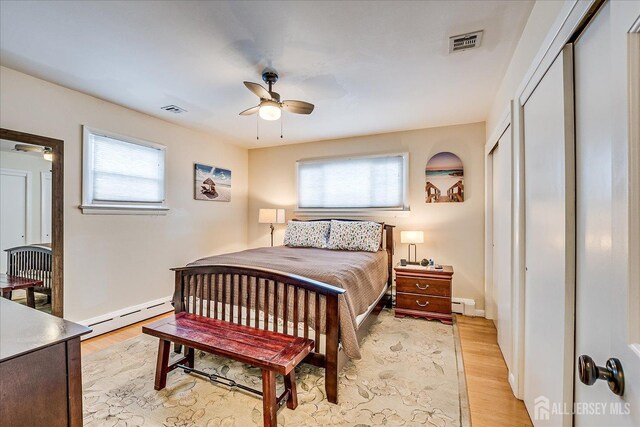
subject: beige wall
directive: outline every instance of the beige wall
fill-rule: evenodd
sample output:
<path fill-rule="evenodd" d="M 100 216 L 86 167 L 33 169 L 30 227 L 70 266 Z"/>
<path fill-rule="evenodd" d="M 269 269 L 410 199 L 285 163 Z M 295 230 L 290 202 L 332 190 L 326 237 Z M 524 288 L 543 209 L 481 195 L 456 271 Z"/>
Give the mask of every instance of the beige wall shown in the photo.
<path fill-rule="evenodd" d="M 65 317 L 77 321 L 87 319 L 127 307 L 171 295 L 173 287 L 173 277 L 169 269 L 205 255 L 243 249 L 247 240 L 247 150 L 226 144 L 206 134 L 175 125 L 147 115 L 5 68 L 0 68 L 0 123 L 2 127 L 65 140 L 65 238 Z M 81 158 L 82 124 L 167 145 L 167 199 L 170 210 L 167 216 L 99 215 L 83 215 L 77 206 L 81 203 Z M 231 203 L 193 201 L 193 165 L 195 161 L 231 169 L 233 176 L 232 199 Z"/>
<path fill-rule="evenodd" d="M 553 24 L 557 20 L 561 10 L 566 6 L 564 1 L 536 1 L 530 15 L 506 72 L 496 94 L 486 122 L 487 137 L 490 137 L 502 118 L 503 113 L 509 108 L 509 100 L 513 99 L 528 70 L 541 47 Z"/>
<path fill-rule="evenodd" d="M 51 172 L 51 162 L 44 159 L 41 153 L 36 155 L 29 153 L 0 151 L 0 168 L 12 169 L 31 172 L 31 219 L 30 234 L 27 241 L 27 244 L 43 242 L 41 234 L 41 199 L 42 195 L 41 188 L 41 172 Z M 4 257 L 5 253 L 1 252 L 0 256 L 2 256 L 4 266 Z M 8 248 L 0 248 L 2 251 Z"/>
<path fill-rule="evenodd" d="M 395 262 L 407 256 L 407 246 L 399 243 L 399 230 L 424 230 L 426 243 L 418 246 L 418 258 L 431 257 L 440 263 L 453 265 L 455 270 L 453 290 L 454 296 L 475 299 L 478 310 L 483 308 L 484 298 L 484 152 L 485 128 L 484 123 L 471 124 L 425 129 L 419 130 L 249 150 L 249 246 L 269 246 L 269 225 L 258 224 L 258 209 L 262 207 L 284 207 L 287 211 L 287 219 L 291 218 L 296 205 L 296 160 L 315 157 L 393 152 L 410 152 L 410 214 L 396 217 L 387 216 L 375 218 L 397 226 L 396 233 L 397 244 Z M 452 151 L 462 159 L 465 169 L 465 202 L 461 204 L 425 204 L 424 199 L 425 176 L 424 169 L 429 157 L 441 151 Z M 277 226 L 275 244 L 282 244 L 285 226 Z"/>

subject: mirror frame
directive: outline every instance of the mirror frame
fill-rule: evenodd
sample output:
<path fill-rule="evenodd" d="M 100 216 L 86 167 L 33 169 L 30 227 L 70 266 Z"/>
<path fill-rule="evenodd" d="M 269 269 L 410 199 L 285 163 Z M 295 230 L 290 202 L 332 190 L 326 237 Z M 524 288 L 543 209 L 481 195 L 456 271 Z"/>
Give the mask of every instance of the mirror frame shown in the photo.
<path fill-rule="evenodd" d="M 64 159 L 63 140 L 38 135 L 2 128 L 0 128 L 0 139 L 52 148 L 53 152 L 52 173 L 52 286 L 52 314 L 59 317 L 63 317 L 64 286 L 63 285 L 63 261 L 64 213 Z"/>

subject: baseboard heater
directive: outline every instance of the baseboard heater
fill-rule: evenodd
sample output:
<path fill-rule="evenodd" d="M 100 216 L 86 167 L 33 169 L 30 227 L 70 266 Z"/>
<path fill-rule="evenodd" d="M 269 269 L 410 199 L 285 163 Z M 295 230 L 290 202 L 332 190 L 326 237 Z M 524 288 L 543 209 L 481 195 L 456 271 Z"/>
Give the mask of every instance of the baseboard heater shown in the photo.
<path fill-rule="evenodd" d="M 463 298 L 457 298 L 453 297 L 452 300 L 452 312 L 468 316 L 475 316 L 479 315 L 476 310 L 475 306 L 475 302 L 473 299 Z"/>
<path fill-rule="evenodd" d="M 173 311 L 170 297 L 160 299 L 129 307 L 110 313 L 83 321 L 77 322 L 93 329 L 91 333 L 83 336 L 82 340 L 103 334 L 168 312 Z"/>

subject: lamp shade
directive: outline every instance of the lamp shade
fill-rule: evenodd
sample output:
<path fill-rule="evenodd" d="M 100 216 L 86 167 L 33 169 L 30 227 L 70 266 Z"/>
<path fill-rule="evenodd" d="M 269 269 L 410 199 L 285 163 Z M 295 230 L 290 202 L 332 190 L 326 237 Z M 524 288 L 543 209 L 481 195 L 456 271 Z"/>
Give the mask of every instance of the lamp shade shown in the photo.
<path fill-rule="evenodd" d="M 259 223 L 276 223 L 277 217 L 277 209 L 259 209 Z"/>
<path fill-rule="evenodd" d="M 411 244 L 424 243 L 424 232 L 422 231 L 401 231 L 401 243 L 406 244 Z"/>
<path fill-rule="evenodd" d="M 266 223 L 271 224 L 275 223 L 280 224 L 285 223 L 285 209 L 277 209 L 265 208 L 263 209 L 259 209 L 259 223 Z"/>

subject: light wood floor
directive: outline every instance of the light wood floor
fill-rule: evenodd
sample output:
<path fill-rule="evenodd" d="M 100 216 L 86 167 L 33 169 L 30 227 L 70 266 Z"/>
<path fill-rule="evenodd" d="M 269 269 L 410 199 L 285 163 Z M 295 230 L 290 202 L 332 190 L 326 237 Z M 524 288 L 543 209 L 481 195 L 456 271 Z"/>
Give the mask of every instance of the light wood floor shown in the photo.
<path fill-rule="evenodd" d="M 533 426 L 523 403 L 515 398 L 512 393 L 507 378 L 507 369 L 497 343 L 496 330 L 492 321 L 486 319 L 462 316 L 457 316 L 457 321 L 461 342 L 470 407 L 472 427 L 510 427 Z M 170 313 L 83 341 L 81 347 L 83 356 L 96 352 L 141 334 L 142 325 L 169 315 Z"/>
<path fill-rule="evenodd" d="M 514 397 L 508 382 L 508 371 L 497 342 L 497 333 L 493 321 L 478 317 L 457 316 L 457 322 L 460 338 L 470 407 L 472 427 L 492 427 L 499 426 L 510 427 L 533 426 L 523 402 Z"/>
<path fill-rule="evenodd" d="M 172 312 L 155 317 L 105 334 L 82 341 L 81 346 L 81 351 L 82 357 L 99 351 L 121 342 L 142 334 L 142 326 L 173 314 Z"/>

